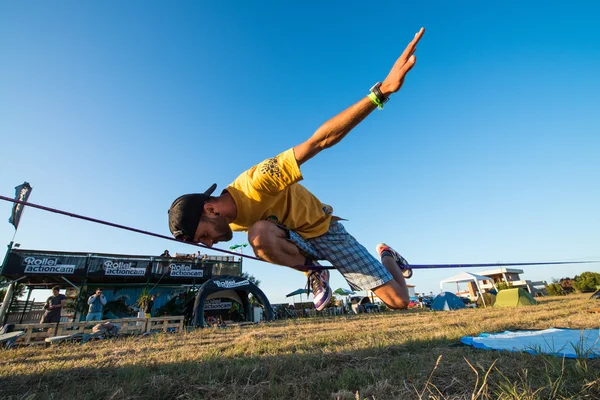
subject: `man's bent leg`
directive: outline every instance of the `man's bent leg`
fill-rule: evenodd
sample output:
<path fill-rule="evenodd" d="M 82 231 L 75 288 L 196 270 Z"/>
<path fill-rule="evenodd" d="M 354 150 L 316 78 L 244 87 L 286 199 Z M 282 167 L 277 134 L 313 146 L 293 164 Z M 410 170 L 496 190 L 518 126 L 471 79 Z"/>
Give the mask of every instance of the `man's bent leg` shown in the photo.
<path fill-rule="evenodd" d="M 403 309 L 407 308 L 409 300 L 408 296 L 408 292 L 405 286 L 404 289 L 397 281 L 392 280 L 372 290 L 389 308 L 395 309 Z"/>
<path fill-rule="evenodd" d="M 258 221 L 248 230 L 248 239 L 256 255 L 262 259 L 272 263 L 289 266 L 304 265 L 306 259 L 297 246 L 289 240 L 290 232 L 269 221 Z M 313 301 L 317 310 L 321 311 L 328 305 L 332 298 L 332 291 L 328 284 L 329 278 L 329 272 L 326 270 L 312 270 L 307 273 L 309 286 L 313 293 Z"/>
<path fill-rule="evenodd" d="M 375 289 L 373 291 L 385 304 L 394 309 L 403 309 L 407 308 L 410 300 L 408 290 L 405 279 L 400 268 L 392 256 L 388 254 L 384 254 L 381 260 L 383 264 L 393 277 L 394 279 Z"/>
<path fill-rule="evenodd" d="M 263 220 L 255 223 L 248 231 L 248 240 L 254 251 L 257 256 L 266 261 L 276 264 L 289 266 L 300 265 L 304 265 L 305 258 L 296 245 L 290 242 L 287 238 L 287 232 L 273 223 L 268 221 Z"/>
<path fill-rule="evenodd" d="M 402 272 L 393 257 L 389 255 L 384 255 L 381 259 L 381 263 L 390 273 L 394 279 L 374 289 L 373 292 L 389 307 L 395 309 L 402 309 L 407 307 L 410 300 L 408 293 L 408 288 Z"/>

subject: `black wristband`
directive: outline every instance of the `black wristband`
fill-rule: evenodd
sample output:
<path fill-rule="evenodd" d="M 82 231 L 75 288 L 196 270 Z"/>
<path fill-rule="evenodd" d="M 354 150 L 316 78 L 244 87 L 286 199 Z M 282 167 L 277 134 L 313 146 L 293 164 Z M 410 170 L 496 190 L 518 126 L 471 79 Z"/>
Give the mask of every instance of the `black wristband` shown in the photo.
<path fill-rule="evenodd" d="M 381 83 L 382 82 L 377 82 L 371 89 L 370 91 L 375 94 L 375 95 L 380 102 L 382 103 L 386 103 L 389 99 L 389 97 L 385 97 L 381 91 L 380 89 Z"/>

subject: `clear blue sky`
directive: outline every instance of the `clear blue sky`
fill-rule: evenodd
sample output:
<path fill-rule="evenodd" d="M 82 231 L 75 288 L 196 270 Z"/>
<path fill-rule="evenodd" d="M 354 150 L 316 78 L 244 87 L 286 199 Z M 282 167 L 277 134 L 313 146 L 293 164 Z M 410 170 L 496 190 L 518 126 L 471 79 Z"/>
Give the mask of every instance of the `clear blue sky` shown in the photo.
<path fill-rule="evenodd" d="M 600 111 L 600 5 L 596 2 L 381 2 L 250 2 L 61 1 L 34 2 L 0 2 L 0 130 L 2 147 L 0 193 L 12 197 L 15 186 L 27 180 L 35 188 L 29 201 L 168 235 L 167 210 L 175 196 L 204 190 L 215 181 L 221 190 L 245 169 L 307 139 L 322 123 L 366 95 L 371 85 L 382 78 L 421 25 L 428 29 L 417 50 L 417 65 L 383 111 L 375 112 L 338 145 L 303 165 L 304 184 L 348 221 L 344 226 L 374 253 L 377 242 L 386 241 L 416 264 L 600 259 Z M 26 209 L 16 239 L 24 248 L 159 255 L 166 247 L 172 252 L 193 252 L 194 248 L 30 209 Z M 303 275 L 289 269 L 249 260 L 244 268 L 262 281 L 262 287 L 273 303 L 285 301 L 284 294 L 305 285 Z M 548 280 L 600 268 L 600 264 L 563 267 L 526 267 L 523 278 Z M 440 281 L 458 270 L 417 271 L 411 282 L 418 291 L 438 291 Z M 0 224 L 0 241 L 10 242 L 14 228 L 6 222 Z M 0 201 L 0 215 L 8 220 L 12 204 Z M 338 272 L 332 279 L 332 288 L 347 287 Z M 245 234 L 235 234 L 232 244 L 246 242 Z"/>

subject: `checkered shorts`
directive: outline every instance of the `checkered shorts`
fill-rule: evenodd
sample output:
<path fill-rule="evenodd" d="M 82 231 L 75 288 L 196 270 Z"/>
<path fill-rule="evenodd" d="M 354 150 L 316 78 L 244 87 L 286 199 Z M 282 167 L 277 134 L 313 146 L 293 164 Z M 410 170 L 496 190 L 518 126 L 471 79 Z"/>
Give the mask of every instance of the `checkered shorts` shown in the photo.
<path fill-rule="evenodd" d="M 369 290 L 380 286 L 393 279 L 391 275 L 381 262 L 371 255 L 364 246 L 359 243 L 354 237 L 347 232 L 341 223 L 334 221 L 330 224 L 328 232 L 320 236 L 309 239 L 304 239 L 297 233 L 288 229 L 288 239 L 296 245 L 306 257 L 316 260 L 328 260 L 342 274 L 353 290 Z"/>

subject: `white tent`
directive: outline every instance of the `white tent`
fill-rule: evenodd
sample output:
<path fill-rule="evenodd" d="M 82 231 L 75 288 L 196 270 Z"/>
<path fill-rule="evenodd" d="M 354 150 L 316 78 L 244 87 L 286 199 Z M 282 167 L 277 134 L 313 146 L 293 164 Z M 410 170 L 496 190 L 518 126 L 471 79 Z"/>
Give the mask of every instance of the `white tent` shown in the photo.
<path fill-rule="evenodd" d="M 481 275 L 465 272 L 460 273 L 449 278 L 445 279 L 440 282 L 440 287 L 443 291 L 443 286 L 445 283 L 449 283 L 474 282 L 481 296 L 485 308 L 486 306 L 485 301 L 483 297 L 483 293 L 480 287 L 479 282 L 484 280 L 491 281 L 493 284 L 493 279 L 489 277 Z"/>

